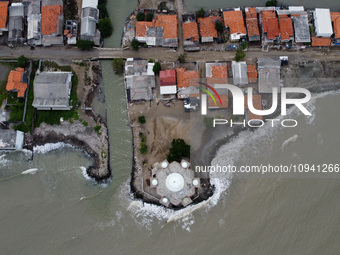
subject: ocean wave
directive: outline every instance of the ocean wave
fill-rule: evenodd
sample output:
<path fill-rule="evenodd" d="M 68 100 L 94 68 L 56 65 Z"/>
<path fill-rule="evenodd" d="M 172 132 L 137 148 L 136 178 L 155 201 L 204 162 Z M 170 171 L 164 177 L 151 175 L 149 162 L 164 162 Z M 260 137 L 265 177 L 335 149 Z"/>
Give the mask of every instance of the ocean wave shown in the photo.
<path fill-rule="evenodd" d="M 28 174 L 37 174 L 35 173 L 39 170 L 36 168 L 31 168 L 33 169 L 29 169 L 22 172 L 21 174 L 25 175 Z"/>
<path fill-rule="evenodd" d="M 35 146 L 33 149 L 34 153 L 44 154 L 49 152 L 55 150 L 62 148 L 73 148 L 73 146 L 72 145 L 61 142 L 57 142 L 59 143 L 47 143 L 43 145 L 39 146 Z"/>
<path fill-rule="evenodd" d="M 295 135 L 289 138 L 284 141 L 281 147 L 282 151 L 289 143 L 295 142 L 299 136 L 296 134 Z"/>

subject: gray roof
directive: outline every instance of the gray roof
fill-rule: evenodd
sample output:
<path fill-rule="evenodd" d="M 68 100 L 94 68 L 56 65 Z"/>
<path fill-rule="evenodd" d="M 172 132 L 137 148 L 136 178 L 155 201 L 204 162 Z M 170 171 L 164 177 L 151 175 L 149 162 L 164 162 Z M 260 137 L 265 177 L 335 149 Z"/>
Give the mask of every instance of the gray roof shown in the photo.
<path fill-rule="evenodd" d="M 23 39 L 23 32 L 24 28 L 23 17 L 21 16 L 17 16 L 15 17 L 10 17 L 9 19 L 9 23 L 8 27 L 9 27 L 8 37 L 8 41 L 11 43 L 20 43 Z"/>
<path fill-rule="evenodd" d="M 144 100 L 151 100 L 152 98 L 152 90 L 155 86 L 155 76 L 145 75 L 138 76 L 140 75 L 133 75 L 135 76 L 126 77 L 127 87 L 127 89 L 130 89 L 130 95 L 131 101 Z"/>
<path fill-rule="evenodd" d="M 83 7 L 81 16 L 82 18 L 87 17 L 91 17 L 97 20 L 99 19 L 99 10 L 95 8 L 87 7 L 85 8 L 84 9 Z"/>
<path fill-rule="evenodd" d="M 33 106 L 37 108 L 42 107 L 50 107 L 48 106 L 54 107 L 63 106 L 67 107 L 69 104 L 69 99 L 71 87 L 72 86 L 71 82 L 72 72 L 43 72 L 36 75 L 34 82 L 34 97 Z"/>
<path fill-rule="evenodd" d="M 42 0 L 42 6 L 58 5 L 64 6 L 63 5 L 63 1 L 61 0 Z"/>
<path fill-rule="evenodd" d="M 147 60 L 135 60 L 131 61 L 127 61 L 126 64 L 125 71 L 125 75 L 132 75 L 145 73 L 147 72 L 148 62 Z"/>
<path fill-rule="evenodd" d="M 33 14 L 40 14 L 41 12 L 41 1 L 39 0 L 32 0 L 29 6 L 28 7 L 28 15 Z"/>
<path fill-rule="evenodd" d="M 233 84 L 236 85 L 243 85 L 248 84 L 247 66 L 246 62 L 240 62 L 232 61 L 232 66 L 233 80 Z"/>
<path fill-rule="evenodd" d="M 90 17 L 86 17 L 88 18 L 82 18 L 81 29 L 81 38 L 84 40 L 86 40 L 86 38 L 90 38 L 87 40 L 91 40 L 94 35 L 95 35 L 96 31 L 96 25 L 97 21 Z"/>
<path fill-rule="evenodd" d="M 294 24 L 295 36 L 295 40 L 297 43 L 302 42 L 309 42 L 311 41 L 310 36 L 308 20 L 308 16 L 306 15 L 302 15 L 300 16 L 296 16 L 292 17 L 293 22 Z"/>
<path fill-rule="evenodd" d="M 13 5 L 9 7 L 9 17 L 15 17 L 19 16 L 24 17 L 24 6 L 22 5 Z"/>
<path fill-rule="evenodd" d="M 258 61 L 258 79 L 259 93 L 272 93 L 272 88 L 275 87 L 280 88 L 280 69 L 281 63 L 280 59 L 268 58 L 259 58 Z"/>

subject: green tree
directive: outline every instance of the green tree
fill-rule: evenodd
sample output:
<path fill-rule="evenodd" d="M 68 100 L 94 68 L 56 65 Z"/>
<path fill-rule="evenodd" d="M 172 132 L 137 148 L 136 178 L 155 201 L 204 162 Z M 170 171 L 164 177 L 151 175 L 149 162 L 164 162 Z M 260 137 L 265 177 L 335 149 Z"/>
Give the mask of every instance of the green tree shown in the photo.
<path fill-rule="evenodd" d="M 97 7 L 99 11 L 99 19 L 103 19 L 104 18 L 109 17 L 109 15 L 107 9 L 105 5 L 98 5 L 98 7 Z"/>
<path fill-rule="evenodd" d="M 139 42 L 135 37 L 131 42 L 131 46 L 133 50 L 138 51 L 139 49 Z"/>
<path fill-rule="evenodd" d="M 159 74 L 159 73 L 161 70 L 161 64 L 158 62 L 157 62 L 154 64 L 153 71 L 155 74 Z"/>
<path fill-rule="evenodd" d="M 90 49 L 94 46 L 94 42 L 89 40 L 78 40 L 77 43 L 77 47 L 82 50 L 88 50 Z"/>
<path fill-rule="evenodd" d="M 141 125 L 142 124 L 146 123 L 146 119 L 144 115 L 138 117 L 138 121 Z"/>
<path fill-rule="evenodd" d="M 24 68 L 26 67 L 28 59 L 27 61 L 27 58 L 23 55 L 22 55 L 18 58 L 18 62 L 17 63 L 19 67 Z"/>
<path fill-rule="evenodd" d="M 146 154 L 147 150 L 147 147 L 146 143 L 142 142 L 141 141 L 139 151 L 142 155 Z"/>
<path fill-rule="evenodd" d="M 184 63 L 187 55 L 186 53 L 182 53 L 184 54 L 180 54 L 178 58 L 178 60 L 180 63 Z"/>
<path fill-rule="evenodd" d="M 224 26 L 220 21 L 216 21 L 215 25 L 215 29 L 219 32 L 223 32 Z"/>
<path fill-rule="evenodd" d="M 245 52 L 240 48 L 236 51 L 235 57 L 235 61 L 238 62 L 244 59 L 246 56 Z"/>
<path fill-rule="evenodd" d="M 241 42 L 240 46 L 242 50 L 243 48 L 243 50 L 247 49 L 248 46 L 246 42 Z"/>
<path fill-rule="evenodd" d="M 277 6 L 277 0 L 270 0 L 266 2 L 266 6 Z"/>
<path fill-rule="evenodd" d="M 99 20 L 98 24 L 98 28 L 100 32 L 102 37 L 105 38 L 111 36 L 113 32 L 113 27 L 110 18 L 106 17 L 104 18 Z"/>
<path fill-rule="evenodd" d="M 116 73 L 119 74 L 123 74 L 124 70 L 124 62 L 123 58 L 115 58 L 112 63 L 113 68 Z"/>
<path fill-rule="evenodd" d="M 167 160 L 170 162 L 175 161 L 179 161 L 184 158 L 189 158 L 190 156 L 190 145 L 186 144 L 184 140 L 182 139 L 173 139 L 169 152 L 169 153 L 167 156 Z"/>
<path fill-rule="evenodd" d="M 196 16 L 197 14 L 197 18 L 203 18 L 205 15 L 205 11 L 203 7 L 202 7 L 197 11 Z"/>
<path fill-rule="evenodd" d="M 145 14 L 143 12 L 139 12 L 136 17 L 137 21 L 144 21 L 145 19 Z"/>
<path fill-rule="evenodd" d="M 148 21 L 152 21 L 154 16 L 152 12 L 151 14 L 150 12 L 146 14 L 146 20 Z"/>

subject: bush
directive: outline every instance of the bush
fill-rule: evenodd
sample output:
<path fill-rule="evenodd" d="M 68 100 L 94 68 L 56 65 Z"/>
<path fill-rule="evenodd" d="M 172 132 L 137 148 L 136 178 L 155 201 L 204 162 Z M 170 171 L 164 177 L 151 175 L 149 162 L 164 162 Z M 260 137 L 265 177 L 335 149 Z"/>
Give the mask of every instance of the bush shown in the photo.
<path fill-rule="evenodd" d="M 98 28 L 100 32 L 102 37 L 105 38 L 111 36 L 113 32 L 113 27 L 110 18 L 106 17 L 104 18 L 99 20 L 98 24 Z"/>
<path fill-rule="evenodd" d="M 78 40 L 77 43 L 77 47 L 82 50 L 88 50 L 90 49 L 94 46 L 94 42 L 89 40 Z"/>
<path fill-rule="evenodd" d="M 99 135 L 101 135 L 100 131 L 101 127 L 100 125 L 96 125 L 94 128 L 94 131 Z"/>
<path fill-rule="evenodd" d="M 178 58 L 178 60 L 180 63 L 184 63 L 187 55 L 186 53 L 182 53 L 184 54 L 180 54 Z"/>
<path fill-rule="evenodd" d="M 136 17 L 137 21 L 144 21 L 145 19 L 145 14 L 143 12 L 139 12 Z"/>
<path fill-rule="evenodd" d="M 116 73 L 119 74 L 123 74 L 124 70 L 124 62 L 123 58 L 115 58 L 112 63 L 113 68 Z"/>
<path fill-rule="evenodd" d="M 197 18 L 203 18 L 205 15 L 205 11 L 203 7 L 202 7 L 197 11 L 196 16 L 197 14 Z"/>
<path fill-rule="evenodd" d="M 140 142 L 140 146 L 139 150 L 142 155 L 146 154 L 147 152 L 147 145 L 146 144 L 142 142 L 141 144 Z"/>
<path fill-rule="evenodd" d="M 266 2 L 266 6 L 277 6 L 277 0 L 270 0 Z"/>
<path fill-rule="evenodd" d="M 154 16 L 153 13 L 147 13 L 146 16 L 146 20 L 148 21 L 152 21 Z"/>
<path fill-rule="evenodd" d="M 23 123 L 19 123 L 21 124 L 17 124 L 13 125 L 13 129 L 16 130 L 22 131 L 22 132 L 26 133 L 30 132 L 30 128 L 27 124 Z"/>
<path fill-rule="evenodd" d="M 173 139 L 172 144 L 171 142 L 171 147 L 167 156 L 167 160 L 170 162 L 175 161 L 179 161 L 184 158 L 189 158 L 190 156 L 190 145 L 186 144 L 184 140 L 182 139 Z"/>
<path fill-rule="evenodd" d="M 224 28 L 224 26 L 220 21 L 216 21 L 215 26 L 215 30 L 216 28 L 217 32 L 223 32 Z"/>
<path fill-rule="evenodd" d="M 22 68 L 25 68 L 27 64 L 27 60 L 28 61 L 26 57 L 23 55 L 21 55 L 18 59 L 17 65 Z"/>
<path fill-rule="evenodd" d="M 84 121 L 82 123 L 86 128 L 88 126 L 88 122 Z"/>
<path fill-rule="evenodd" d="M 246 42 L 241 42 L 240 46 L 242 50 L 243 48 L 243 50 L 247 49 L 248 46 Z"/>
<path fill-rule="evenodd" d="M 153 71 L 155 74 L 159 74 L 159 73 L 161 70 L 161 64 L 158 62 L 157 62 L 154 64 Z"/>
<path fill-rule="evenodd" d="M 236 52 L 235 57 L 235 61 L 238 62 L 244 59 L 246 56 L 245 52 L 241 49 L 239 48 Z"/>
<path fill-rule="evenodd" d="M 146 119 L 144 115 L 138 117 L 138 122 L 141 124 L 145 124 L 146 123 Z"/>
<path fill-rule="evenodd" d="M 138 51 L 139 49 L 139 42 L 135 37 L 131 42 L 131 46 L 133 50 Z"/>
<path fill-rule="evenodd" d="M 109 17 L 109 15 L 107 9 L 105 5 L 98 5 L 99 13 L 99 19 L 103 19 L 104 18 Z"/>

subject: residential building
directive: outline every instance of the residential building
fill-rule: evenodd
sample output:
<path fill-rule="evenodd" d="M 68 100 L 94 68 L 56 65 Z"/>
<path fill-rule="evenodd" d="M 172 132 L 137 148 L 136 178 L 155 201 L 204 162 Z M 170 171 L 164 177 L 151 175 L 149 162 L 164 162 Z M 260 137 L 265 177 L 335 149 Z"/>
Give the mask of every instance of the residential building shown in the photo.
<path fill-rule="evenodd" d="M 196 21 L 195 20 L 193 15 L 189 15 L 191 16 L 186 17 L 188 16 L 183 17 L 183 23 L 182 27 L 183 31 L 183 37 L 184 41 L 183 43 L 185 52 L 186 51 L 200 51 L 199 40 L 198 26 Z"/>
<path fill-rule="evenodd" d="M 39 0 L 31 0 L 28 6 L 27 23 L 27 43 L 31 45 L 42 45 L 41 24 L 41 1 Z"/>
<path fill-rule="evenodd" d="M 248 84 L 248 77 L 247 70 L 247 66 L 246 62 L 240 62 L 232 61 L 232 66 L 233 80 L 233 84 L 236 85 L 244 85 Z"/>
<path fill-rule="evenodd" d="M 97 28 L 97 24 L 99 20 L 99 11 L 97 7 L 98 3 L 98 0 L 83 0 L 82 6 L 81 23 L 81 29 L 80 36 L 81 40 L 89 40 L 93 41 L 96 46 L 100 46 L 100 32 Z"/>
<path fill-rule="evenodd" d="M 218 37 L 218 34 L 216 28 L 216 23 L 217 21 L 222 22 L 222 21 L 221 17 L 213 16 L 209 16 L 211 17 L 198 18 L 199 30 L 201 38 L 201 42 L 203 43 L 212 42 Z"/>
<path fill-rule="evenodd" d="M 72 85 L 72 72 L 42 72 L 36 75 L 34 82 L 34 100 L 32 104 L 37 110 L 71 110 L 70 101 L 70 97 Z"/>
<path fill-rule="evenodd" d="M 20 150 L 23 148 L 24 140 L 24 133 L 21 131 L 16 131 L 12 129 L 1 129 L 0 136 L 0 151 L 3 150 Z"/>
<path fill-rule="evenodd" d="M 25 93 L 27 88 L 27 76 L 23 68 L 17 68 L 16 70 L 12 70 L 9 75 L 6 87 L 6 91 L 17 92 L 17 96 L 18 98 L 22 98 L 25 97 Z"/>
<path fill-rule="evenodd" d="M 294 33 L 292 20 L 289 14 L 278 14 L 279 20 L 279 25 L 281 38 L 281 42 L 285 42 L 294 41 Z"/>
<path fill-rule="evenodd" d="M 278 21 L 276 14 L 274 10 L 267 10 L 265 11 L 261 11 L 260 14 L 260 21 L 262 32 L 263 42 L 266 43 L 272 43 L 275 41 L 279 41 L 280 39 L 280 33 Z"/>
<path fill-rule="evenodd" d="M 178 47 L 177 25 L 177 15 L 156 15 L 153 21 L 148 22 L 142 21 L 137 21 L 136 26 L 136 38 L 139 42 L 144 43 L 150 46 L 174 47 Z"/>
<path fill-rule="evenodd" d="M 43 46 L 64 45 L 63 36 L 64 17 L 63 14 L 63 4 L 62 0 L 42 0 L 41 15 L 41 26 L 42 42 Z"/>
<path fill-rule="evenodd" d="M 9 11 L 8 32 L 8 42 L 10 45 L 14 45 L 24 43 L 25 40 L 24 35 L 24 5 L 21 3 L 11 3 L 13 4 L 9 7 Z"/>
<path fill-rule="evenodd" d="M 0 2 L 0 36 L 1 34 L 2 36 L 3 32 L 8 31 L 7 19 L 8 15 L 8 9 L 9 1 L 2 1 L 4 2 Z"/>
<path fill-rule="evenodd" d="M 331 12 L 331 20 L 333 24 L 334 34 L 335 43 L 340 44 L 340 12 Z"/>
<path fill-rule="evenodd" d="M 247 71 L 248 79 L 248 83 L 257 83 L 258 73 L 256 67 L 256 65 L 247 65 Z"/>
<path fill-rule="evenodd" d="M 144 100 L 153 100 L 153 90 L 155 87 L 155 78 L 153 70 L 154 63 L 150 63 L 149 64 L 147 60 L 143 60 L 128 58 L 125 65 L 125 79 L 128 101 L 130 102 Z"/>
<path fill-rule="evenodd" d="M 76 45 L 77 41 L 78 22 L 79 21 L 73 20 L 68 20 L 67 19 L 65 28 L 64 33 L 65 37 L 66 35 L 67 40 L 67 44 L 72 45 Z"/>
<path fill-rule="evenodd" d="M 311 41 L 309 27 L 308 16 L 307 12 L 303 12 L 305 11 L 297 13 L 292 13 L 291 16 L 293 22 L 295 34 L 295 42 L 298 43 L 308 43 Z"/>
<path fill-rule="evenodd" d="M 312 46 L 319 47 L 329 47 L 331 44 L 331 40 L 330 38 L 318 37 L 312 37 Z"/>
<path fill-rule="evenodd" d="M 272 93 L 272 88 L 278 88 L 278 92 L 280 92 L 280 74 L 281 60 L 278 58 L 259 58 L 258 61 L 258 89 L 259 93 Z"/>
<path fill-rule="evenodd" d="M 314 12 L 313 11 L 314 17 L 315 32 L 317 37 L 331 37 L 333 33 L 332 24 L 331 22 L 330 9 L 316 8 Z"/>
<path fill-rule="evenodd" d="M 160 71 L 160 94 L 163 95 L 173 95 L 177 94 L 176 72 L 176 70 L 174 69 L 167 69 L 169 70 Z"/>
<path fill-rule="evenodd" d="M 235 11 L 224 11 L 223 14 L 224 23 L 225 27 L 229 28 L 230 36 L 231 41 L 238 41 L 242 38 L 246 36 L 246 32 L 243 15 L 241 10 L 237 9 L 233 10 Z"/>
<path fill-rule="evenodd" d="M 250 8 L 245 8 L 246 20 L 247 35 L 248 37 L 249 42 L 259 41 L 261 40 L 260 35 L 258 20 L 256 9 L 253 7 L 248 7 Z"/>
<path fill-rule="evenodd" d="M 182 99 L 190 97 L 194 97 L 198 98 L 200 97 L 200 93 L 198 88 L 199 76 L 198 71 L 196 70 L 189 71 L 184 68 L 177 68 L 176 71 L 177 80 L 178 94 L 177 94 L 179 99 Z"/>

